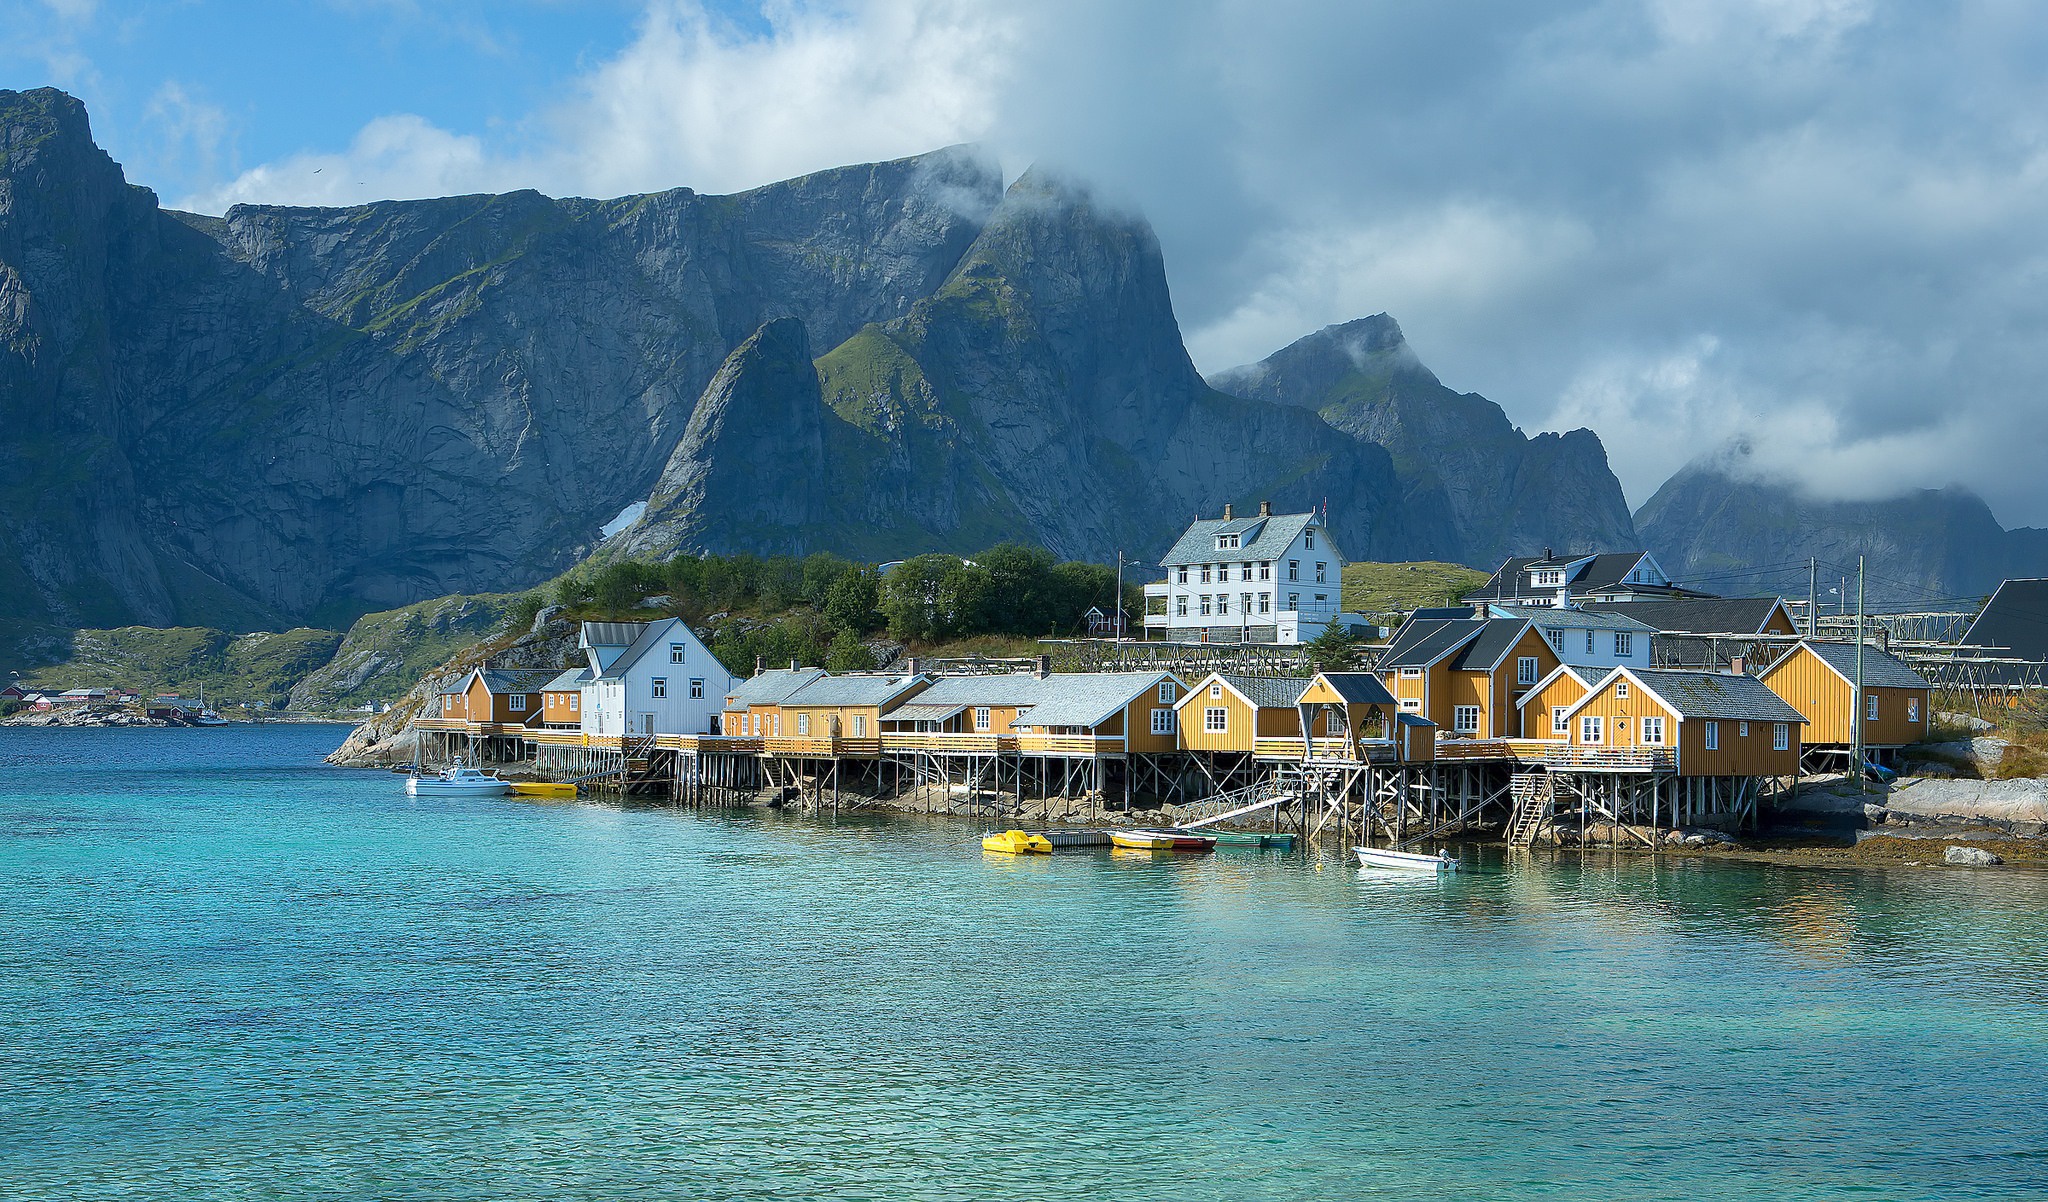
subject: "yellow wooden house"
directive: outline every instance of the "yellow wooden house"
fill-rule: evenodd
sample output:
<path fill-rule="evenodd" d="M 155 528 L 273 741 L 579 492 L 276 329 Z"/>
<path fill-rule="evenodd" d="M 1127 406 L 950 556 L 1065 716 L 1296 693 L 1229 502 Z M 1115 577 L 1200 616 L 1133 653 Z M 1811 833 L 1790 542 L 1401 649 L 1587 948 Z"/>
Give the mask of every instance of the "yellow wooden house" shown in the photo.
<path fill-rule="evenodd" d="M 1218 754 L 1251 754 L 1260 750 L 1261 741 L 1291 740 L 1298 744 L 1302 722 L 1296 705 L 1309 682 L 1302 679 L 1213 672 L 1194 683 L 1175 705 L 1179 745 L 1182 750 Z M 1280 756 L 1287 754 L 1276 742 L 1267 742 L 1267 749 Z M 1298 746 L 1292 757 L 1299 757 Z"/>
<path fill-rule="evenodd" d="M 1557 652 L 1529 620 L 1517 618 L 1413 619 L 1402 628 L 1378 663 L 1378 673 L 1402 711 L 1434 722 L 1441 735 L 1483 739 L 1518 737 L 1522 734 L 1520 700 L 1560 664 Z"/>
<path fill-rule="evenodd" d="M 1586 759 L 1698 777 L 1772 777 L 1797 775 L 1802 748 L 1802 716 L 1755 677 L 1730 673 L 1686 670 L 1616 668 L 1566 712 L 1568 747 Z"/>
<path fill-rule="evenodd" d="M 1891 750 L 1924 740 L 1927 732 L 1933 685 L 1896 656 L 1868 643 L 1863 648 L 1861 704 L 1857 694 L 1857 646 L 1852 643 L 1802 641 L 1758 675 L 1760 680 L 1807 719 L 1806 740 L 1809 746 L 1849 747 L 1855 743 L 1858 710 L 1862 712 L 1864 745 L 1874 750 Z"/>

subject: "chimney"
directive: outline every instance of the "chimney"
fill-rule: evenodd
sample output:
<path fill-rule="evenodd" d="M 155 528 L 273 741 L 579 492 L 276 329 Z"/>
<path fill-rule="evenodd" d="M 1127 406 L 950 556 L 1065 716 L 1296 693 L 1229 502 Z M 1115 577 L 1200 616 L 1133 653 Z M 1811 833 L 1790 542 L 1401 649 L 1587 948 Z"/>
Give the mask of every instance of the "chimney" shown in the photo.
<path fill-rule="evenodd" d="M 1543 560 L 1548 561 L 1554 558 L 1554 552 L 1552 548 L 1546 546 L 1543 550 Z"/>
<path fill-rule="evenodd" d="M 1049 654 L 1041 654 L 1036 657 L 1034 672 L 1035 677 L 1042 680 L 1048 678 L 1051 673 L 1051 662 Z"/>
<path fill-rule="evenodd" d="M 921 674 L 921 663 L 918 657 L 912 656 L 906 660 L 906 678 L 913 679 Z"/>
<path fill-rule="evenodd" d="M 799 671 L 801 666 L 798 658 L 792 657 L 789 662 L 789 670 L 793 672 Z"/>
<path fill-rule="evenodd" d="M 1259 514 L 1260 517 L 1270 517 L 1272 514 L 1272 505 L 1269 499 L 1260 501 Z"/>
<path fill-rule="evenodd" d="M 754 674 L 758 676 L 765 671 L 765 657 L 757 655 L 754 668 Z"/>
<path fill-rule="evenodd" d="M 1730 665 L 1730 673 L 1734 675 L 1744 675 L 1746 668 L 1746 657 L 1742 656 L 1736 656 L 1731 658 Z"/>
<path fill-rule="evenodd" d="M 1223 509 L 1223 520 L 1228 521 L 1233 520 L 1233 510 L 1231 505 L 1227 503 Z"/>

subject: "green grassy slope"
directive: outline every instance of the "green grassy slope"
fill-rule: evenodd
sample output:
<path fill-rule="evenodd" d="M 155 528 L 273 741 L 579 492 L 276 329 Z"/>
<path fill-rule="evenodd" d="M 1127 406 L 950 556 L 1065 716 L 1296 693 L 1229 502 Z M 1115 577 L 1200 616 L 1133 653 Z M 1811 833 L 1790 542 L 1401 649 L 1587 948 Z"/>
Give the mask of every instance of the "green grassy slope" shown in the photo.
<path fill-rule="evenodd" d="M 1421 607 L 1453 604 L 1460 595 L 1487 582 L 1490 574 L 1455 564 L 1436 562 L 1398 563 L 1359 562 L 1346 565 L 1343 574 L 1342 602 L 1347 611 L 1365 614 L 1405 612 Z"/>

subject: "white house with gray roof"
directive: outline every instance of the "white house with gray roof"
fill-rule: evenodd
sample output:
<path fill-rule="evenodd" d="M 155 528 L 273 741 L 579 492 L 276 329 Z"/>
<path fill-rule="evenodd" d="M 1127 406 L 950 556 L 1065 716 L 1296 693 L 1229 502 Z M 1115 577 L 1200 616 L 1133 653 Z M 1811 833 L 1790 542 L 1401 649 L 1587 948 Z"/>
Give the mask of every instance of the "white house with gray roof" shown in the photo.
<path fill-rule="evenodd" d="M 1159 562 L 1167 579 L 1147 586 L 1146 638 L 1182 642 L 1250 642 L 1296 644 L 1313 640 L 1333 623 L 1356 628 L 1367 625 L 1361 616 L 1341 612 L 1343 558 L 1322 520 L 1315 513 L 1273 514 L 1269 503 L 1262 503 L 1256 515 L 1239 518 L 1226 506 L 1221 519 L 1196 519 Z"/>
<path fill-rule="evenodd" d="M 583 733 L 606 736 L 668 734 L 690 735 L 710 733 L 735 680 L 681 619 L 671 618 L 653 622 L 584 622 L 578 642 L 588 661 L 591 679 L 583 685 L 581 703 Z"/>
<path fill-rule="evenodd" d="M 1519 604 L 1490 603 L 1486 607 L 1486 617 L 1525 619 L 1537 628 L 1563 665 L 1602 670 L 1618 667 L 1652 668 L 1652 641 L 1657 633 L 1656 627 L 1617 612 L 1593 612 L 1570 606 L 1552 608 Z"/>

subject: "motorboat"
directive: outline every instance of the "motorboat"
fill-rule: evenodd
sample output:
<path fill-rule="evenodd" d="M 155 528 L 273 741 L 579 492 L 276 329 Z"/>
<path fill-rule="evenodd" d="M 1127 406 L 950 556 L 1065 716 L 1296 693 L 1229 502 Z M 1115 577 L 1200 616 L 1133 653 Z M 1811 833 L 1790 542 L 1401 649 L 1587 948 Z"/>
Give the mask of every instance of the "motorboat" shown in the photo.
<path fill-rule="evenodd" d="M 1051 854 L 1054 845 L 1046 836 L 1020 830 L 1010 830 L 987 836 L 982 840 L 982 848 L 986 852 L 1015 855 L 1034 854 Z"/>
<path fill-rule="evenodd" d="M 1354 850 L 1362 867 L 1369 867 L 1441 873 L 1458 872 L 1458 861 L 1443 851 L 1434 855 L 1358 846 Z"/>
<path fill-rule="evenodd" d="M 1156 829 L 1111 830 L 1111 840 L 1114 847 L 1135 850 L 1189 852 L 1205 852 L 1214 850 L 1217 841 L 1215 836 L 1183 831 Z"/>
<path fill-rule="evenodd" d="M 194 726 L 207 727 L 214 727 L 230 725 L 229 721 L 210 708 L 201 708 L 190 720 Z"/>
<path fill-rule="evenodd" d="M 494 772 L 487 772 L 458 763 L 438 773 L 409 776 L 407 780 L 407 793 L 416 796 L 503 796 L 512 790 L 512 783 L 501 778 Z"/>

